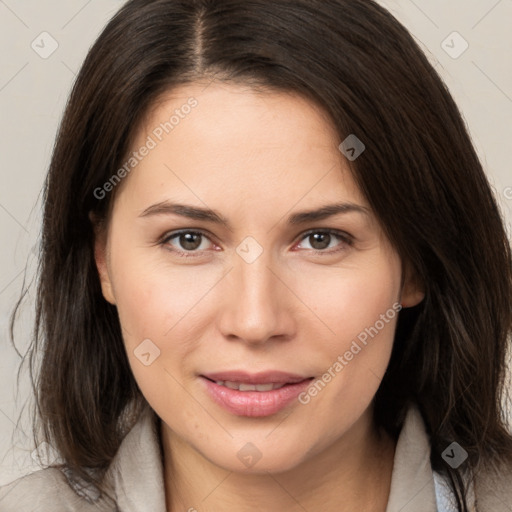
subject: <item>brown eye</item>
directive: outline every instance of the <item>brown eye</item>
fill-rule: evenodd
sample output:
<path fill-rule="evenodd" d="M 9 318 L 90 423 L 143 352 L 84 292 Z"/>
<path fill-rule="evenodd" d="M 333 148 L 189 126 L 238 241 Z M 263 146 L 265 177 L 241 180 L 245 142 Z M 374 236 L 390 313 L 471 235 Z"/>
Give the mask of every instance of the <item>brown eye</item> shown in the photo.
<path fill-rule="evenodd" d="M 322 250 L 328 247 L 330 243 L 331 239 L 331 235 L 328 233 L 316 233 L 309 236 L 310 243 L 313 248 L 317 250 Z"/>
<path fill-rule="evenodd" d="M 199 253 L 208 248 L 209 247 L 201 247 L 204 241 L 210 241 L 203 233 L 195 231 L 181 231 L 167 236 L 162 242 L 163 245 L 170 246 L 171 250 L 181 253 L 191 252 L 192 253 Z"/>
<path fill-rule="evenodd" d="M 184 233 L 186 234 L 181 234 L 177 237 L 182 248 L 186 250 L 193 250 L 197 249 L 200 245 L 202 235 L 197 233 Z"/>
<path fill-rule="evenodd" d="M 328 254 L 342 250 L 348 246 L 352 245 L 352 237 L 346 233 L 330 230 L 313 230 L 303 235 L 300 246 L 306 241 L 309 243 L 310 247 L 301 247 L 303 248 L 321 252 Z"/>

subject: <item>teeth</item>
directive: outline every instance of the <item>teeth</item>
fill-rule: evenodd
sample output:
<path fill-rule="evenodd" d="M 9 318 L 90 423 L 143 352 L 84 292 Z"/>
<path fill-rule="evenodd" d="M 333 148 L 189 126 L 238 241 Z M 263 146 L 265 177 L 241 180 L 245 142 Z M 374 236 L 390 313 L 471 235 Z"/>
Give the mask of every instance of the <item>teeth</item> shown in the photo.
<path fill-rule="evenodd" d="M 227 387 L 231 389 L 242 391 L 258 391 L 262 392 L 269 391 L 283 387 L 285 384 L 281 383 L 281 384 L 272 383 L 264 384 L 258 384 L 254 385 L 252 384 L 240 383 L 229 381 L 216 381 L 216 384 L 221 385 Z"/>
<path fill-rule="evenodd" d="M 255 385 L 256 390 L 259 391 L 270 391 L 274 389 L 278 389 L 284 385 L 280 384 L 275 384 L 269 383 L 267 384 L 261 384 Z M 241 386 L 239 390 L 243 390 Z"/>

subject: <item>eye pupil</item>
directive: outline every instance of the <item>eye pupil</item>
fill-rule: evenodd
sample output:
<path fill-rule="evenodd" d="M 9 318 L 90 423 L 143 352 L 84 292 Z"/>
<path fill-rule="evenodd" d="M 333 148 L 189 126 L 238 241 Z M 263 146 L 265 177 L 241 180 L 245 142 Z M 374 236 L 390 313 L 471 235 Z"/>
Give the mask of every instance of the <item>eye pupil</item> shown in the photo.
<path fill-rule="evenodd" d="M 310 242 L 312 247 L 315 249 L 319 250 L 324 249 L 329 246 L 330 240 L 331 235 L 328 233 L 315 233 L 311 235 L 310 236 L 310 240 L 312 237 L 313 241 L 314 242 Z M 317 245 L 318 241 L 320 246 Z"/>
<path fill-rule="evenodd" d="M 197 249 L 200 245 L 202 235 L 198 233 L 185 233 L 181 234 L 179 239 L 182 247 L 187 250 L 193 250 Z"/>

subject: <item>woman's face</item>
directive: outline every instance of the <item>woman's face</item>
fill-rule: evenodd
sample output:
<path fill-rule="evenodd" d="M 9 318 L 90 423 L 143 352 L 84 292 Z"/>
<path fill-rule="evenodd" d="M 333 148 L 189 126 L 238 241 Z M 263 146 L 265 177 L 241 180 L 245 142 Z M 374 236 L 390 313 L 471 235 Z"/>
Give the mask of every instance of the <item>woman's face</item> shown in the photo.
<path fill-rule="evenodd" d="M 369 430 L 370 405 L 388 365 L 400 303 L 409 306 L 419 303 L 423 294 L 407 281 L 401 286 L 402 265 L 351 176 L 334 129 L 316 106 L 297 96 L 274 93 L 258 93 L 240 86 L 214 83 L 207 87 L 197 84 L 180 87 L 155 105 L 135 140 L 129 171 L 119 186 L 106 236 L 97 238 L 96 258 L 105 298 L 117 306 L 130 366 L 144 396 L 162 420 L 165 431 L 217 465 L 233 471 L 286 471 L 324 451 L 348 446 L 358 436 Z M 283 385 L 280 390 L 234 389 L 241 382 Z M 213 375 L 241 371 L 242 375 Z"/>

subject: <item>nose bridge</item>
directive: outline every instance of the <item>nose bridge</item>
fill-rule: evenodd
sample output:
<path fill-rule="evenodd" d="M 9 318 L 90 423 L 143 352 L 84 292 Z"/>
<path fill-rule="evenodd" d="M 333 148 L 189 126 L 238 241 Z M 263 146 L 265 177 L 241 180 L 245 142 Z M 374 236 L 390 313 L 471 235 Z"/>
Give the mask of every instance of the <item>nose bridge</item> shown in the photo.
<path fill-rule="evenodd" d="M 237 266 L 239 281 L 240 281 L 239 296 L 240 305 L 260 309 L 265 305 L 269 310 L 273 301 L 271 296 L 272 284 L 275 288 L 275 278 L 269 268 L 267 258 L 261 257 L 259 259 L 251 263 L 240 261 Z"/>
<path fill-rule="evenodd" d="M 270 255 L 263 250 L 255 259 L 244 257 L 242 243 L 242 255 L 234 254 L 234 267 L 226 284 L 227 289 L 223 309 L 221 313 L 221 328 L 226 336 L 235 336 L 248 342 L 255 343 L 263 342 L 272 336 L 288 334 L 291 324 L 289 314 L 286 307 L 286 299 L 283 295 L 276 277 L 270 269 L 272 265 Z"/>

